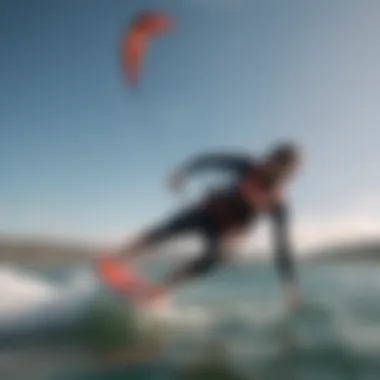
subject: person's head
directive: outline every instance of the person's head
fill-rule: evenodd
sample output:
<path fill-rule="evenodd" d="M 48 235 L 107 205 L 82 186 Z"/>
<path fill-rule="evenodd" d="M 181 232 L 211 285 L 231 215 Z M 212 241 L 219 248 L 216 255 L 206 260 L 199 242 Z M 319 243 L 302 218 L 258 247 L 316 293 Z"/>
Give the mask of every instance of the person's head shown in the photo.
<path fill-rule="evenodd" d="M 271 150 L 267 156 L 267 162 L 270 168 L 273 173 L 278 179 L 285 180 L 292 176 L 295 172 L 300 164 L 301 160 L 301 155 L 300 148 L 296 144 L 289 142 L 286 142 L 275 145 Z"/>

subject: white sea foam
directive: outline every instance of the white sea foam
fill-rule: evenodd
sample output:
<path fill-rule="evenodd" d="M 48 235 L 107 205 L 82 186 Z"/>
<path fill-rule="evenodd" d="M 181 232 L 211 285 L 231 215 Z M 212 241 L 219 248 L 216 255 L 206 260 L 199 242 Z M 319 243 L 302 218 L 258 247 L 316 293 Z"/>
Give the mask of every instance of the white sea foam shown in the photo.
<path fill-rule="evenodd" d="M 95 290 L 94 281 L 90 274 L 82 271 L 73 275 L 68 282 L 62 285 L 54 285 L 45 279 L 21 270 L 11 266 L 2 266 L 0 269 L 0 331 L 7 331 L 7 329 L 19 329 L 35 327 L 41 327 L 68 320 L 77 315 L 79 311 L 85 307 L 86 301 L 90 299 Z"/>
<path fill-rule="evenodd" d="M 177 306 L 172 304 L 172 305 L 166 307 L 153 310 L 153 315 L 156 319 L 162 323 L 168 324 L 172 327 L 178 327 L 199 328 L 206 327 L 212 324 L 213 320 L 212 313 L 205 308 L 201 307 L 191 306 Z"/>

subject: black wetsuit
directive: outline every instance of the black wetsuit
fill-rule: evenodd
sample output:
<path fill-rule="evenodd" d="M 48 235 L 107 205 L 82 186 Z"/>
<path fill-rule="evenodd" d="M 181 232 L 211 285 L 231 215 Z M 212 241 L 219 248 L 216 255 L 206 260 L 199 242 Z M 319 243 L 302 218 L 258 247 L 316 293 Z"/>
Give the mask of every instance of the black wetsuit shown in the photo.
<path fill-rule="evenodd" d="M 196 232 L 204 238 L 206 243 L 206 252 L 189 266 L 189 272 L 196 274 L 204 273 L 222 261 L 222 255 L 219 246 L 220 240 L 229 232 L 235 229 L 243 229 L 256 220 L 259 215 L 259 210 L 244 200 L 240 190 L 240 184 L 251 176 L 260 183 L 264 191 L 268 191 L 276 185 L 275 181 L 269 176 L 258 162 L 249 156 L 244 156 L 220 154 L 212 154 L 199 157 L 181 169 L 186 175 L 209 169 L 220 169 L 230 171 L 235 177 L 234 185 L 212 193 L 199 204 L 182 211 L 157 227 L 150 230 L 146 236 L 148 242 L 154 244 L 170 238 L 179 234 L 189 232 Z M 268 212 L 274 223 L 274 239 L 276 247 L 275 259 L 280 276 L 285 280 L 294 280 L 294 267 L 288 237 L 288 215 L 286 203 L 277 203 Z"/>

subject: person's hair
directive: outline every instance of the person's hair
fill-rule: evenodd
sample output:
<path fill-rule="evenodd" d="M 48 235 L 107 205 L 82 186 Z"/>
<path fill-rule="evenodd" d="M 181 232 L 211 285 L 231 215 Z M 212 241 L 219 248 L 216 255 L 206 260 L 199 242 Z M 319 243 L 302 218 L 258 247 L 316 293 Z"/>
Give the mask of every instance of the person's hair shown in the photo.
<path fill-rule="evenodd" d="M 269 158 L 272 162 L 276 162 L 282 164 L 292 163 L 298 159 L 300 155 L 300 150 L 298 146 L 294 143 L 290 142 L 282 142 L 273 147 L 269 153 Z"/>

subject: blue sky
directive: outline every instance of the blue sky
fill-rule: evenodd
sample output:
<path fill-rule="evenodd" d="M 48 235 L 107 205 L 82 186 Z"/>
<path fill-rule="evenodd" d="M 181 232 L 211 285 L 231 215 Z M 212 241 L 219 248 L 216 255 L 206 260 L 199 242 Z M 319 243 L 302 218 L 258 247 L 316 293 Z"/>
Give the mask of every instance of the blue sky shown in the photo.
<path fill-rule="evenodd" d="M 1 1 L 0 17 L 0 103 L 0 159 L 3 164 L 0 179 L 0 231 L 7 233 L 27 233 L 50 234 L 88 238 L 116 238 L 156 220 L 180 204 L 165 188 L 165 180 L 170 170 L 194 153 L 222 148 L 260 153 L 275 140 L 292 137 L 303 145 L 306 156 L 305 166 L 292 194 L 300 239 L 309 234 L 316 240 L 325 238 L 333 225 L 339 233 L 350 234 L 358 230 L 380 232 L 379 214 L 380 110 L 380 52 L 379 37 L 380 3 L 376 0 L 322 0 L 318 1 L 290 0 L 167 0 L 145 1 L 126 0 Z M 142 85 L 137 93 L 129 90 L 123 81 L 119 58 L 119 43 L 123 29 L 138 11 L 151 7 L 160 8 L 173 14 L 177 21 L 176 33 L 157 39 L 152 45 L 145 63 Z"/>

